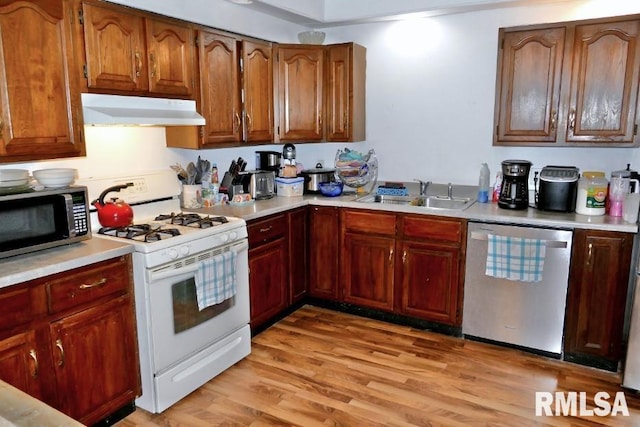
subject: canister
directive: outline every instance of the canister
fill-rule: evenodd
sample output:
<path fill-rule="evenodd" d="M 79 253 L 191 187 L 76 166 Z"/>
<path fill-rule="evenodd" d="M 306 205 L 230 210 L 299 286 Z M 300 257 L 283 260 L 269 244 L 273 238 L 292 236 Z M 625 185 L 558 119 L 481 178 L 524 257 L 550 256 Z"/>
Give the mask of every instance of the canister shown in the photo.
<path fill-rule="evenodd" d="M 604 215 L 606 208 L 606 200 L 608 187 L 608 183 L 604 172 L 583 172 L 582 176 L 578 182 L 578 190 L 576 204 L 576 213 L 587 215 Z"/>

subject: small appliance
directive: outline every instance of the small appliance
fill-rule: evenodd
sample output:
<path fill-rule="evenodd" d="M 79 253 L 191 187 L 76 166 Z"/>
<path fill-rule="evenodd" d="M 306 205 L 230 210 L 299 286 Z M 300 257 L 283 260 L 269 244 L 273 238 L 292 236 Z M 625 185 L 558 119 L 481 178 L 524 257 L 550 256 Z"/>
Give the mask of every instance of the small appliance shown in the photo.
<path fill-rule="evenodd" d="M 528 178 L 532 163 L 525 160 L 504 160 L 501 165 L 502 167 L 503 181 L 498 201 L 498 207 L 506 209 L 525 209 L 529 207 L 528 186 Z"/>
<path fill-rule="evenodd" d="M 564 212 L 569 213 L 574 211 L 576 206 L 577 189 L 579 176 L 579 168 L 572 166 L 545 166 L 541 171 L 539 177 L 539 187 L 536 192 L 536 205 L 539 210 Z"/>
<path fill-rule="evenodd" d="M 308 169 L 301 172 L 302 177 L 305 179 L 304 191 L 305 195 L 306 193 L 315 194 L 320 193 L 320 184 L 324 183 L 328 183 L 336 181 L 335 169 L 328 169 L 322 168 L 322 166 L 319 162 L 314 169 Z"/>
<path fill-rule="evenodd" d="M 0 258 L 27 253 L 73 243 L 91 238 L 87 189 L 83 187 L 69 187 L 65 188 L 47 189 L 40 191 L 33 191 L 29 189 L 16 194 L 8 194 L 0 196 Z"/>
<path fill-rule="evenodd" d="M 273 171 L 277 174 L 281 166 L 281 158 L 282 154 L 279 152 L 273 151 L 256 151 L 256 170 L 269 171 Z"/>
<path fill-rule="evenodd" d="M 234 179 L 231 188 L 234 190 L 229 195 L 230 198 L 236 194 L 236 189 L 246 194 L 250 194 L 252 199 L 259 200 L 272 198 L 275 194 L 275 173 L 272 171 L 242 171 Z"/>

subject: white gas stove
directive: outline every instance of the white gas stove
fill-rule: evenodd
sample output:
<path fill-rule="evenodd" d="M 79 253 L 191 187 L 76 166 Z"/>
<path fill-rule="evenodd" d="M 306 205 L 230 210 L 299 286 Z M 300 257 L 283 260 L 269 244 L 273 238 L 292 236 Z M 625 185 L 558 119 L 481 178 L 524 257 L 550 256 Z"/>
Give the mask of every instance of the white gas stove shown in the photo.
<path fill-rule="evenodd" d="M 77 184 L 87 186 L 90 200 L 95 200 L 107 188 L 128 183 L 134 185 L 109 195 L 122 199 L 131 206 L 134 212 L 133 225 L 117 228 L 100 227 L 97 212 L 91 211 L 93 237 L 129 242 L 134 247 L 133 260 L 136 307 L 142 385 L 143 395 L 136 400 L 137 405 L 151 412 L 161 412 L 250 353 L 247 227 L 245 221 L 239 218 L 183 212 L 180 208 L 180 186 L 174 171 L 168 170 L 144 173 L 134 176 L 121 176 L 80 180 Z M 196 275 L 219 264 L 224 259 L 224 276 L 232 275 L 236 290 L 232 297 L 200 309 Z"/>

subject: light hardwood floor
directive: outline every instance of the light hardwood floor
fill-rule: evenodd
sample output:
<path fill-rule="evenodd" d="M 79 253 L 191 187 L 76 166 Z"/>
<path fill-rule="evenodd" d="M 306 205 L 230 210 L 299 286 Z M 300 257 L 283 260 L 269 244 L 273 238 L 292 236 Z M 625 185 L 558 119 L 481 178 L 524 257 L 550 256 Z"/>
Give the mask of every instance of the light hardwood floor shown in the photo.
<path fill-rule="evenodd" d="M 596 392 L 607 391 L 612 397 L 620 390 L 618 375 L 505 348 L 386 323 L 309 306 L 305 306 L 252 339 L 252 354 L 161 414 L 150 414 L 140 409 L 115 425 L 119 427 L 140 426 L 255 426 L 278 425 L 322 426 L 640 426 L 640 396 L 629 391 L 624 392 L 630 416 L 601 417 L 535 416 L 535 391 L 585 391 L 590 409 Z"/>

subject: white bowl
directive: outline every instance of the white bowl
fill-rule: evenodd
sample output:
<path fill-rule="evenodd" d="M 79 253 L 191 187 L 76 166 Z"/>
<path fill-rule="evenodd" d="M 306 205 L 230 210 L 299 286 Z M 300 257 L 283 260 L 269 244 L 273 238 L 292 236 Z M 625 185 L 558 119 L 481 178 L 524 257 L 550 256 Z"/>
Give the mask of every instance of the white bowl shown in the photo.
<path fill-rule="evenodd" d="M 45 169 L 33 171 L 33 176 L 38 182 L 46 187 L 58 188 L 59 187 L 65 187 L 71 185 L 75 181 L 76 169 L 68 168 L 52 168 L 50 169 Z"/>
<path fill-rule="evenodd" d="M 0 169 L 0 187 L 12 187 L 26 185 L 28 182 L 28 170 L 18 169 Z"/>
<path fill-rule="evenodd" d="M 319 45 L 323 43 L 325 39 L 325 33 L 321 31 L 307 31 L 298 33 L 298 38 L 301 44 L 312 44 Z"/>

